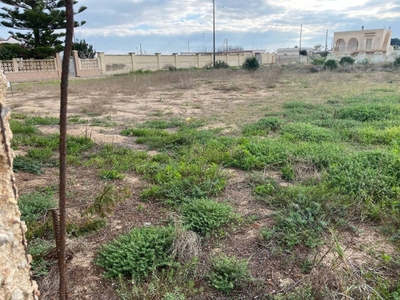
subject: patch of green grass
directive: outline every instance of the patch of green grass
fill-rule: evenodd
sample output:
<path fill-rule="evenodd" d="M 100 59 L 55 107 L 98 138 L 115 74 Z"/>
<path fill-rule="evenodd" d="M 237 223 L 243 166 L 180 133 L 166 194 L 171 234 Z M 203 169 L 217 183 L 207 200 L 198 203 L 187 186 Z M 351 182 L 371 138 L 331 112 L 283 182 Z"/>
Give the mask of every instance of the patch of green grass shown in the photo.
<path fill-rule="evenodd" d="M 90 122 L 90 126 L 107 127 L 112 127 L 117 125 L 118 124 L 114 121 L 112 121 L 111 117 L 106 117 L 104 118 L 93 118 Z"/>
<path fill-rule="evenodd" d="M 254 188 L 254 192 L 260 200 L 265 202 L 272 207 L 275 211 L 273 215 L 274 223 L 273 227 L 269 228 L 264 228 L 261 233 L 265 240 L 273 239 L 290 249 L 298 245 L 303 245 L 310 248 L 314 248 L 324 243 L 323 234 L 332 226 L 344 228 L 349 225 L 345 220 L 349 217 L 357 204 L 353 202 L 350 197 L 342 195 L 335 190 L 329 188 L 324 182 L 317 185 L 300 185 L 285 187 L 280 186 L 272 180 L 268 180 L 260 184 L 256 184 Z"/>
<path fill-rule="evenodd" d="M 156 156 L 151 158 L 149 156 L 146 152 L 142 151 L 136 151 L 128 148 L 117 146 L 110 144 L 106 144 L 97 152 L 91 154 L 87 161 L 83 164 L 88 167 L 93 166 L 100 168 L 105 172 L 108 170 L 114 170 L 109 175 L 121 174 L 125 172 L 134 171 L 142 166 L 147 164 L 148 161 L 160 159 L 160 156 Z"/>
<path fill-rule="evenodd" d="M 101 247 L 97 254 L 96 264 L 104 269 L 104 275 L 109 278 L 126 277 L 135 280 L 142 280 L 146 278 L 159 268 L 170 266 L 173 262 L 170 252 L 175 235 L 175 229 L 172 227 L 143 227 L 139 228 L 135 228 L 127 234 L 121 235 L 107 244 Z"/>
<path fill-rule="evenodd" d="M 376 129 L 371 126 L 361 128 L 357 128 L 353 130 L 349 131 L 348 135 L 349 139 L 360 143 L 367 144 L 377 144 L 390 145 L 395 142 L 400 140 L 400 126 L 396 126 L 383 129 Z"/>
<path fill-rule="evenodd" d="M 38 279 L 47 275 L 48 275 L 50 267 L 56 263 L 54 261 L 46 260 L 44 257 L 47 253 L 51 251 L 55 246 L 53 242 L 41 238 L 37 238 L 30 241 L 28 245 L 28 253 L 32 256 L 32 260 L 30 264 L 31 266 L 32 275 L 33 279 Z"/>
<path fill-rule="evenodd" d="M 28 117 L 24 119 L 25 123 L 28 125 L 59 125 L 59 118 L 53 117 L 47 117 L 35 116 L 33 117 Z"/>
<path fill-rule="evenodd" d="M 165 201 L 169 204 L 174 205 L 194 199 L 207 198 L 217 195 L 225 188 L 227 178 L 221 167 L 215 164 L 208 164 L 203 162 L 189 163 L 183 162 L 172 162 L 167 165 L 152 165 L 154 172 L 149 173 L 146 166 L 142 167 L 145 174 L 145 178 L 151 182 L 152 186 L 143 190 L 140 196 L 144 199 L 152 199 Z"/>
<path fill-rule="evenodd" d="M 350 119 L 362 122 L 367 122 L 371 121 L 391 119 L 398 118 L 400 111 L 400 106 L 392 104 L 383 104 L 367 103 L 363 104 L 347 106 L 337 111 L 336 117 L 340 119 Z"/>
<path fill-rule="evenodd" d="M 146 282 L 136 282 L 132 285 L 131 280 L 126 280 L 123 278 L 119 278 L 117 292 L 121 299 L 151 299 L 174 300 L 183 300 L 198 296 L 202 291 L 195 286 L 195 281 L 198 280 L 197 275 L 197 269 L 196 269 L 198 262 L 195 260 L 186 264 L 173 266 L 154 271 Z"/>
<path fill-rule="evenodd" d="M 68 124 L 84 124 L 88 123 L 88 120 L 82 119 L 80 118 L 82 117 L 76 116 L 72 116 L 68 118 Z"/>
<path fill-rule="evenodd" d="M 296 101 L 292 102 L 288 102 L 283 105 L 284 110 L 283 115 L 286 119 L 291 121 L 289 122 L 302 122 L 309 123 L 316 120 L 320 120 L 329 119 L 333 117 L 335 112 L 335 108 L 331 105 L 319 104 L 307 103 L 303 102 Z"/>
<path fill-rule="evenodd" d="M 31 124 L 29 125 L 22 121 L 18 120 L 11 119 L 10 122 L 10 127 L 13 134 L 25 134 L 27 135 L 36 134 L 38 133 L 38 129 L 35 128 L 34 125 Z"/>
<path fill-rule="evenodd" d="M 292 124 L 287 124 L 281 128 L 281 133 L 286 139 L 293 140 L 297 140 L 311 142 L 316 143 L 330 141 L 330 142 L 340 139 L 332 130 L 326 128 L 320 127 L 306 123 L 296 123 Z"/>
<path fill-rule="evenodd" d="M 266 117 L 268 118 L 263 118 L 257 121 L 256 123 L 250 124 L 245 125 L 242 129 L 242 133 L 245 135 L 250 135 L 254 136 L 259 135 L 266 135 L 272 131 L 276 131 L 280 128 L 282 124 L 282 120 L 276 117 Z"/>

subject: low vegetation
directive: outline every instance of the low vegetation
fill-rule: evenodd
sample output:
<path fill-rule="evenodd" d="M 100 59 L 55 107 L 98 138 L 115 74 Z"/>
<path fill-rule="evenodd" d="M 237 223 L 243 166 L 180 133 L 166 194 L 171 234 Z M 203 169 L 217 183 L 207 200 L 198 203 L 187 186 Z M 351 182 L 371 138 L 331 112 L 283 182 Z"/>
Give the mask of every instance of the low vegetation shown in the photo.
<path fill-rule="evenodd" d="M 89 134 L 68 137 L 68 160 L 73 171 L 71 181 L 74 187 L 68 197 L 71 204 L 67 229 L 69 239 L 89 241 L 97 272 L 103 272 L 105 285 L 114 287 L 112 299 L 274 299 L 398 299 L 400 292 L 399 276 L 400 216 L 400 120 L 399 87 L 392 82 L 400 79 L 391 73 L 381 73 L 380 82 L 370 73 L 345 74 L 334 72 L 339 66 L 335 60 L 325 60 L 324 65 L 330 72 L 301 76 L 288 70 L 260 67 L 257 73 L 230 69 L 185 71 L 131 74 L 108 79 L 109 87 L 127 94 L 125 106 L 137 91 L 130 90 L 122 83 L 131 82 L 134 90 L 144 76 L 151 86 L 163 86 L 162 96 L 157 97 L 157 113 L 149 112 L 141 121 L 129 120 L 122 124 L 106 116 L 110 110 L 106 103 L 98 107 L 102 117 L 91 115 L 85 111 L 69 119 L 70 126 L 94 126 L 111 131 L 124 142 L 96 143 Z M 14 134 L 13 148 L 20 151 L 13 162 L 16 174 L 34 173 L 39 178 L 57 166 L 58 135 L 45 129 L 58 123 L 53 117 L 14 114 L 10 123 Z M 39 280 L 47 275 L 52 265 L 48 255 L 54 248 L 49 210 L 55 207 L 56 188 L 50 184 L 27 192 L 22 190 L 19 205 L 29 229 L 28 233 L 34 273 Z M 174 84 L 187 84 L 189 92 L 179 92 L 179 107 L 186 115 L 170 113 L 175 103 L 166 97 L 175 91 L 165 87 Z M 193 95 L 202 85 L 214 98 L 204 105 Z M 104 79 L 87 82 L 86 89 L 105 84 Z M 84 87 L 80 81 L 71 85 L 72 95 Z M 364 243 L 365 236 L 380 242 Z M 142 94 L 151 93 L 143 87 Z M 220 107 L 214 114 L 215 104 Z"/>

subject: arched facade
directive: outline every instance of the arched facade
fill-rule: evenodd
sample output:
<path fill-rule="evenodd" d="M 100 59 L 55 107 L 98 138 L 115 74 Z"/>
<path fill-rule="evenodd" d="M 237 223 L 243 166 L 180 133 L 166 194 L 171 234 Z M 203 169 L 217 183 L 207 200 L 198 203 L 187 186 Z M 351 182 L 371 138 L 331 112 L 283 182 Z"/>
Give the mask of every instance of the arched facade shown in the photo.
<path fill-rule="evenodd" d="M 372 54 L 378 52 L 382 52 L 387 55 L 391 53 L 393 49 L 390 44 L 392 32 L 390 28 L 389 30 L 383 29 L 374 29 L 366 30 L 363 25 L 361 30 L 355 30 L 339 32 L 334 32 L 334 47 L 333 51 L 339 54 L 353 55 L 357 53 L 364 52 Z"/>
<path fill-rule="evenodd" d="M 357 39 L 355 38 L 351 38 L 348 43 L 347 46 L 347 51 L 349 52 L 353 52 L 358 51 L 358 47 L 359 43 Z"/>
<path fill-rule="evenodd" d="M 345 50 L 346 44 L 344 39 L 338 39 L 336 42 L 336 46 L 334 47 L 338 50 L 336 51 L 344 52 Z"/>

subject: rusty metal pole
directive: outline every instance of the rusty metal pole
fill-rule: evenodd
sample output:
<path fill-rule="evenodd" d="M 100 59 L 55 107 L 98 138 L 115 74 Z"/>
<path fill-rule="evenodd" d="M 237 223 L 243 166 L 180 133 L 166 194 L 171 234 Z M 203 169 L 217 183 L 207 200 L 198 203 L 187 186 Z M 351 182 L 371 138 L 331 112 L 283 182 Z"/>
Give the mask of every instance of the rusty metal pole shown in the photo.
<path fill-rule="evenodd" d="M 216 38 L 215 21 L 215 0 L 213 0 L 213 67 L 215 67 L 216 57 L 215 58 L 216 54 Z"/>
<path fill-rule="evenodd" d="M 59 284 L 59 300 L 67 300 L 66 277 L 66 198 L 66 166 L 67 144 L 67 114 L 68 92 L 68 84 L 69 66 L 72 49 L 74 25 L 73 0 L 65 0 L 66 14 L 66 33 L 64 53 L 62 64 L 60 104 L 60 135 L 59 158 L 60 167 L 59 184 L 59 210 L 60 214 L 59 227 L 59 243 L 58 262 L 60 279 Z"/>

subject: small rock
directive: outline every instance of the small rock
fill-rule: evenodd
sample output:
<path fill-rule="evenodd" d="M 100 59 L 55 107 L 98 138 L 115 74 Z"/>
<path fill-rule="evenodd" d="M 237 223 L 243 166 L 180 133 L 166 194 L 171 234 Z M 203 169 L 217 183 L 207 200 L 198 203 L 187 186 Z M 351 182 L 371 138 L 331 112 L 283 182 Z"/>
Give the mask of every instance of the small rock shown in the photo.
<path fill-rule="evenodd" d="M 290 278 L 283 278 L 285 279 L 280 279 L 279 282 L 280 287 L 286 290 L 287 289 L 293 285 L 295 284 L 294 280 Z"/>

